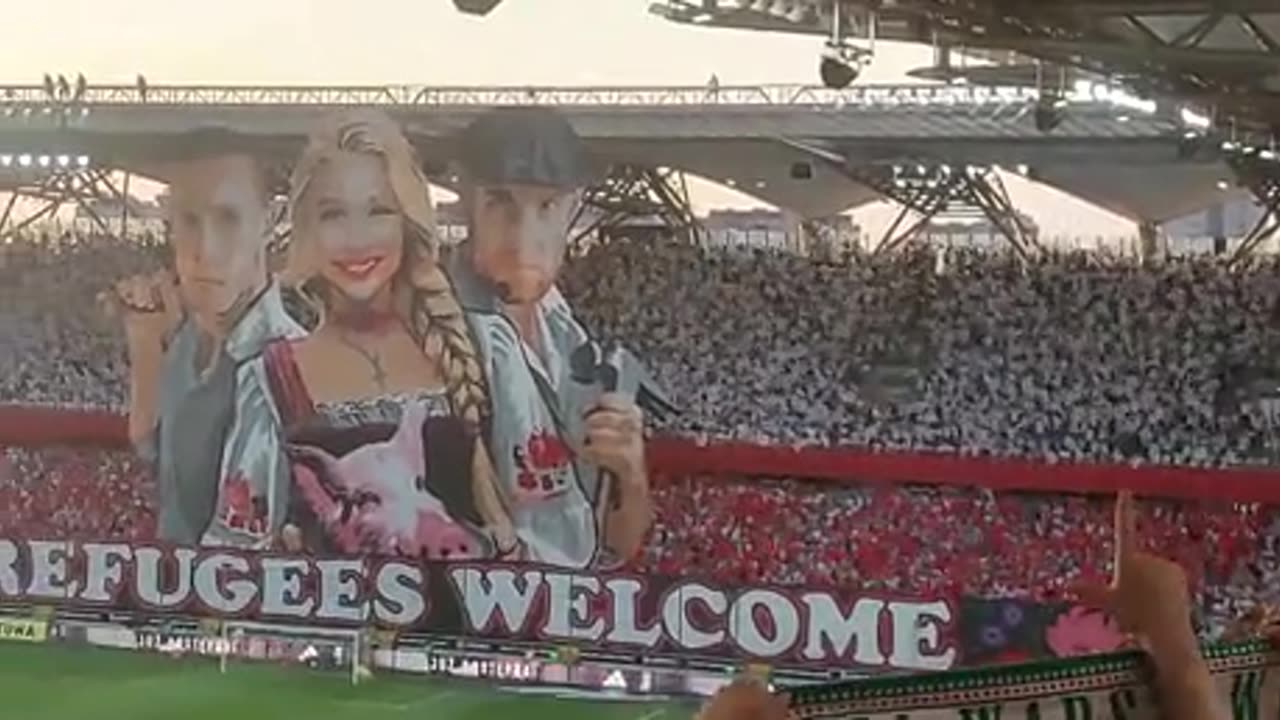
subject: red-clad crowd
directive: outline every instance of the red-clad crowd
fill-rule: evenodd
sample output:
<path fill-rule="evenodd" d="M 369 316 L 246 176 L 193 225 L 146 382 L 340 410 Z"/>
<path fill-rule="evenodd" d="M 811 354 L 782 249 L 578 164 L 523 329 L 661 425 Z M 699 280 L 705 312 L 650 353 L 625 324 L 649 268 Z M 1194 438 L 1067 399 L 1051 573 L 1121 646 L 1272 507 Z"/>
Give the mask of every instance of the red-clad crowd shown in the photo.
<path fill-rule="evenodd" d="M 154 536 L 153 488 L 144 464 L 130 452 L 62 448 L 28 449 L 16 447 L 0 447 L 0 535 L 11 534 L 19 537 L 58 539 L 146 539 Z"/>
<path fill-rule="evenodd" d="M 1098 496 L 998 493 L 979 490 L 714 476 L 655 477 L 656 522 L 649 541 L 630 567 L 642 572 L 707 578 L 727 585 L 831 586 L 922 597 L 1011 597 L 1044 600 L 1060 599 L 1069 584 L 1106 579 L 1111 559 L 1112 499 Z M 146 469 L 127 452 L 63 448 L 37 450 L 9 447 L 0 452 L 0 534 L 67 539 L 148 539 L 154 531 L 153 492 Z M 1188 572 L 1210 628 L 1220 628 L 1255 602 L 1280 600 L 1280 574 L 1274 551 L 1280 543 L 1280 524 L 1272 524 L 1269 506 L 1142 502 L 1140 530 L 1150 549 L 1180 562 Z"/>
<path fill-rule="evenodd" d="M 830 585 L 921 596 L 1019 597 L 1040 600 L 1062 599 L 1072 584 L 1105 581 L 1111 562 L 1112 507 L 1110 498 L 879 485 L 833 487 L 831 483 L 715 477 L 660 478 L 656 529 L 636 567 L 659 573 L 704 575 L 728 584 Z M 1149 549 L 1182 563 L 1198 593 L 1207 623 L 1217 629 L 1255 601 L 1275 601 L 1280 588 L 1271 570 L 1279 528 L 1271 523 L 1271 508 L 1261 506 L 1144 502 L 1139 526 Z"/>

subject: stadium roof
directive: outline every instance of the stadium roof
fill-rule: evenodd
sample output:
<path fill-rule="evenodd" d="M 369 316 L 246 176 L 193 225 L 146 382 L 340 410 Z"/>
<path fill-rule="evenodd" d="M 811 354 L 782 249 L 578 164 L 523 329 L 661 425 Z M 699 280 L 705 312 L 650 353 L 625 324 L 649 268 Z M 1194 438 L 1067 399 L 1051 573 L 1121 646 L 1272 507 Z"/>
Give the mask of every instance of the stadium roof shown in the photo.
<path fill-rule="evenodd" d="M 1280 3 L 1272 0 L 904 0 L 890 3 L 842 2 L 847 14 L 841 25 L 846 36 L 910 41 L 979 51 L 1009 67 L 992 76 L 1009 80 L 1031 66 L 1032 59 L 1082 70 L 1126 84 L 1131 90 L 1144 94 L 1169 94 L 1214 110 L 1223 122 L 1234 121 L 1270 134 L 1280 122 Z M 662 0 L 651 5 L 652 11 L 673 21 L 703 26 L 832 35 L 833 0 Z M 1022 72 L 1021 76 L 1030 81 L 1037 73 Z M 880 5 L 873 17 L 866 7 Z M 1012 51 L 1001 56 L 992 51 Z"/>
<path fill-rule="evenodd" d="M 1023 87 L 918 86 L 860 87 L 839 91 L 793 86 L 733 87 L 583 88 L 265 87 L 92 87 L 73 102 L 51 100 L 43 87 L 0 87 L 0 186 L 88 156 L 95 166 L 145 169 L 149 155 L 168 137 L 209 125 L 243 131 L 287 163 L 319 116 L 350 106 L 380 106 L 399 118 L 430 160 L 449 158 L 453 134 L 480 111 L 496 105 L 538 104 L 560 106 L 591 145 L 602 164 L 627 163 L 676 168 L 712 179 L 807 217 L 827 216 L 880 196 L 858 178 L 866 167 L 905 164 L 1026 166 L 1034 176 L 1139 220 L 1164 221 L 1207 206 L 1221 198 L 1220 181 L 1231 173 L 1214 146 L 1187 153 L 1183 120 L 1173 110 L 1101 87 L 1078 87 L 1059 126 L 1046 133 L 1032 119 L 1035 92 Z M 449 172 L 445 162 L 436 162 L 434 175 L 448 185 Z"/>

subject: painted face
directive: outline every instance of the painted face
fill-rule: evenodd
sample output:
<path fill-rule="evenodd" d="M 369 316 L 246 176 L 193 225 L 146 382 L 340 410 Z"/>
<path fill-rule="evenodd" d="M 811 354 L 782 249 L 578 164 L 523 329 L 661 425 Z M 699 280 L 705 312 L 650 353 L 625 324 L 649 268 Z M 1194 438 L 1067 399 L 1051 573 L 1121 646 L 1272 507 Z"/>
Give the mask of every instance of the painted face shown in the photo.
<path fill-rule="evenodd" d="M 198 159 L 174 169 L 170 176 L 170 216 L 175 267 L 183 300 L 202 325 L 210 325 L 231 312 L 238 303 L 257 290 L 266 279 L 266 248 L 270 233 L 269 211 L 259 172 L 252 157 L 240 155 Z"/>
<path fill-rule="evenodd" d="M 319 168 L 306 194 L 313 238 L 319 257 L 319 273 L 330 287 L 355 303 L 368 303 L 387 287 L 401 265 L 404 240 L 403 218 L 382 160 L 374 155 L 358 153 L 340 153 Z"/>
<path fill-rule="evenodd" d="M 563 263 L 567 245 L 569 227 L 580 194 L 576 191 L 533 185 L 476 186 L 473 191 L 471 211 L 473 258 L 476 272 L 494 284 L 502 300 L 511 304 L 534 303 L 541 299 L 553 284 Z"/>

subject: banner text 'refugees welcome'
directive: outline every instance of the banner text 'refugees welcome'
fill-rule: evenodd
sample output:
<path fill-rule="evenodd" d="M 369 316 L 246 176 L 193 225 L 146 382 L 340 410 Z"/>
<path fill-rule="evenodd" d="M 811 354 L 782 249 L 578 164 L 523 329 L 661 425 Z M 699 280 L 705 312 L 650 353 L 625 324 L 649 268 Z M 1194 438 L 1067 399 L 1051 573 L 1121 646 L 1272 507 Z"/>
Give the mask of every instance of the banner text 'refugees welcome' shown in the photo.
<path fill-rule="evenodd" d="M 400 560 L 270 555 L 211 548 L 196 549 L 142 544 L 0 539 L 0 600 L 91 607 L 128 608 L 148 612 L 333 625 L 372 625 L 440 634 L 517 641 L 575 642 L 625 651 L 759 659 L 783 666 L 832 665 L 936 671 L 954 666 L 957 654 L 952 642 L 953 609 L 949 601 L 847 596 L 829 591 L 765 588 L 721 588 L 697 580 L 560 570 L 538 566 L 464 563 L 412 563 Z"/>

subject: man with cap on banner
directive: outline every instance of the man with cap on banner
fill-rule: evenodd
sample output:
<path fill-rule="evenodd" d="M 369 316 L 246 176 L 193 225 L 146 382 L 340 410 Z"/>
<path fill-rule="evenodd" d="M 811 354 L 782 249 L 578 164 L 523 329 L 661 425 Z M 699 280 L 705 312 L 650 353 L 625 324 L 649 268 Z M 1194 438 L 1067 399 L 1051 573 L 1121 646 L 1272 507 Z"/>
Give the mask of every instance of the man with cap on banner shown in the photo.
<path fill-rule="evenodd" d="M 601 351 L 578 322 L 554 284 L 567 252 L 568 234 L 589 177 L 585 148 L 566 119 L 549 108 L 522 107 L 491 110 L 468 125 L 461 138 L 462 200 L 468 216 L 469 238 L 450 258 L 450 273 L 486 364 L 493 402 L 490 442 L 499 477 L 526 559 L 569 567 L 606 565 L 632 556 L 639 548 L 653 519 L 644 452 L 644 419 L 632 392 L 642 371 L 627 352 L 615 349 L 611 356 L 624 359 L 608 381 L 598 382 Z"/>
<path fill-rule="evenodd" d="M 267 547 L 284 516 L 289 478 L 278 443 L 278 424 L 260 362 L 261 351 L 270 339 L 300 337 L 305 333 L 285 312 L 278 285 L 269 276 L 266 251 L 273 232 L 268 175 L 255 157 L 239 145 L 235 135 L 214 130 L 183 136 L 181 147 L 159 164 L 155 173 L 169 183 L 169 213 L 172 268 L 119 281 L 105 299 L 124 320 L 130 366 L 129 434 L 140 454 L 154 464 L 158 491 L 158 538 L 173 543 Z"/>

